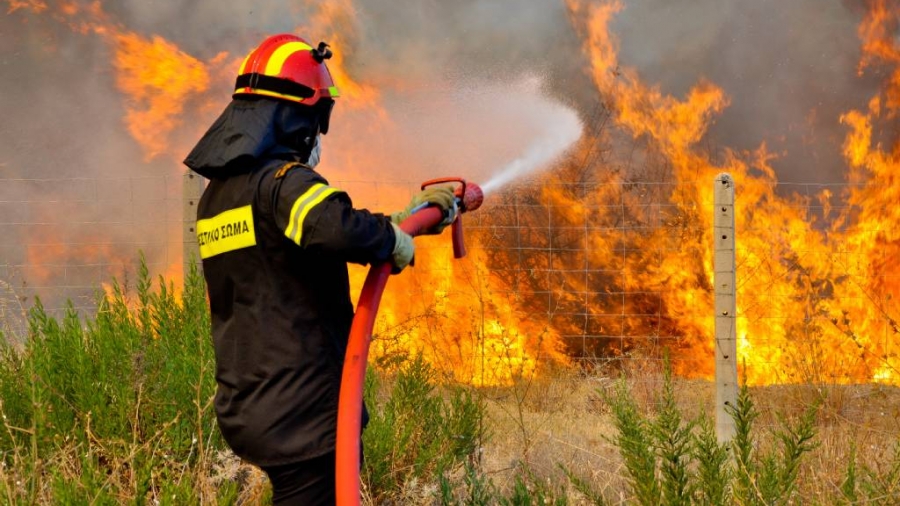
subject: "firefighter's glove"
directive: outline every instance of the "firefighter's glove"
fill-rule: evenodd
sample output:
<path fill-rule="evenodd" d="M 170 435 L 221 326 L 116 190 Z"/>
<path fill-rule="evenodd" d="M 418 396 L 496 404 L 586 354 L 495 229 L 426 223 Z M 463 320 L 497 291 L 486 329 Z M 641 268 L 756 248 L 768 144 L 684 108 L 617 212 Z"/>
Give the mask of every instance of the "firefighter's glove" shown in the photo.
<path fill-rule="evenodd" d="M 452 186 L 441 186 L 439 187 L 429 187 L 414 195 L 407 207 L 402 211 L 392 213 L 390 216 L 392 223 L 398 224 L 409 217 L 412 212 L 418 210 L 422 205 L 427 203 L 440 207 L 446 218 L 440 223 L 422 232 L 423 235 L 429 235 L 440 234 L 446 226 L 450 225 L 455 218 L 457 210 L 456 200 Z"/>
<path fill-rule="evenodd" d="M 396 238 L 392 256 L 394 268 L 392 270 L 392 274 L 397 274 L 412 262 L 415 250 L 412 237 L 401 229 L 397 224 L 392 223 Z"/>

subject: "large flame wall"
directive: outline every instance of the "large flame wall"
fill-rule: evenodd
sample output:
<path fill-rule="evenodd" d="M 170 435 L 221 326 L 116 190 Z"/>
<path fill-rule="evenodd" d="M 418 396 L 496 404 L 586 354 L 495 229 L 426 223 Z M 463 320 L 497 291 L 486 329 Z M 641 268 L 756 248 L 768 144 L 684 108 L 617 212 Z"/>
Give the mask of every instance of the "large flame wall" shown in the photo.
<path fill-rule="evenodd" d="M 219 3 L 212 7 L 149 10 L 142 2 L 8 0 L 4 23 L 5 88 L 24 90 L 2 97 L 14 121 L 5 123 L 0 162 L 8 176 L 2 184 L 5 263 L 27 268 L 30 283 L 51 287 L 59 272 L 39 266 L 129 264 L 140 236 L 167 236 L 161 271 L 174 275 L 180 267 L 180 227 L 173 217 L 109 225 L 114 210 L 100 206 L 78 223 L 77 240 L 59 241 L 74 228 L 59 204 L 88 186 L 74 201 L 83 203 L 122 186 L 102 183 L 124 177 L 129 191 L 140 195 L 142 177 L 177 182 L 183 155 L 227 101 L 233 73 L 244 53 L 269 32 L 293 30 L 330 41 L 338 57 L 330 65 L 343 93 L 325 149 L 322 171 L 363 206 L 385 211 L 401 206 L 419 180 L 457 174 L 482 181 L 553 127 L 554 111 L 574 107 L 586 128 L 580 141 L 544 173 L 496 192 L 473 219 L 471 258 L 453 263 L 443 237 L 420 240 L 417 268 L 390 281 L 373 349 L 376 360 L 387 368 L 398 358 L 419 352 L 456 380 L 489 385 L 582 358 L 593 361 L 658 356 L 667 348 L 680 374 L 707 377 L 712 373 L 712 177 L 730 171 L 737 183 L 739 353 L 743 376 L 750 382 L 861 381 L 899 382 L 897 347 L 896 133 L 891 129 L 900 105 L 897 3 L 871 0 L 852 10 L 804 0 L 774 16 L 738 1 L 713 2 L 722 9 L 699 13 L 702 4 L 571 0 L 539 3 L 467 1 L 400 9 L 386 1 Z M 841 38 L 790 28 L 814 11 L 807 23 L 845 29 Z M 180 213 L 177 193 L 165 183 L 160 197 L 168 214 Z M 781 59 L 769 65 L 770 39 L 790 41 Z M 724 40 L 759 41 L 731 49 Z M 747 36 L 760 23 L 774 32 Z M 741 57 L 716 60 L 717 50 Z M 142 215 L 159 212 L 143 204 Z"/>

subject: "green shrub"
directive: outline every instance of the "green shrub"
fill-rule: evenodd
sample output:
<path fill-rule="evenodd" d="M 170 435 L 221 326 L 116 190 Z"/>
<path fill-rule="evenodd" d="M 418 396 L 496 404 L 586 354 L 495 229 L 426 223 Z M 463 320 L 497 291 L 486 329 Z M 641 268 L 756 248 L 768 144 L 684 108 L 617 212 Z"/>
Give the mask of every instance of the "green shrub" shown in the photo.
<path fill-rule="evenodd" d="M 378 389 L 376 376 L 370 374 L 366 390 L 370 416 L 369 424 L 363 434 L 364 448 L 364 479 L 370 494 L 376 501 L 402 493 L 404 488 L 413 480 L 434 482 L 437 471 L 459 468 L 476 452 L 482 438 L 483 405 L 468 389 L 458 386 L 448 387 L 445 397 L 436 390 L 434 370 L 419 357 L 402 365 L 397 373 L 388 400 L 381 405 L 372 397 Z"/>
<path fill-rule="evenodd" d="M 766 452 L 756 450 L 758 446 L 753 431 L 753 422 L 759 417 L 748 389 L 744 386 L 739 395 L 736 408 L 730 410 L 730 414 L 735 421 L 736 433 L 733 443 L 735 459 L 734 468 L 735 482 L 733 500 L 736 504 L 755 505 L 791 504 L 795 501 L 796 483 L 803 455 L 815 449 L 816 445 L 813 441 L 816 434 L 815 423 L 818 404 L 812 405 L 795 425 L 782 421 L 782 428 L 775 431 L 774 438 L 780 444 Z"/>
<path fill-rule="evenodd" d="M 635 502 L 642 505 L 734 504 L 755 505 L 789 504 L 795 501 L 796 484 L 803 455 L 814 449 L 816 405 L 812 406 L 796 424 L 782 423 L 782 427 L 773 434 L 777 446 L 761 452 L 753 426 L 758 415 L 748 389 L 741 390 L 736 407 L 729 412 L 736 423 L 736 434 L 730 445 L 733 454 L 730 459 L 727 447 L 717 442 L 713 425 L 705 414 L 686 422 L 676 404 L 671 373 L 667 368 L 655 415 L 646 415 L 641 412 L 625 384 L 621 381 L 615 394 L 606 400 L 611 404 L 617 435 L 612 439 L 625 464 L 626 478 Z"/>
<path fill-rule="evenodd" d="M 727 446 L 718 442 L 713 420 L 705 415 L 701 415 L 696 424 L 697 430 L 693 436 L 692 458 L 696 463 L 696 473 L 695 498 L 696 504 L 703 506 L 714 506 L 728 504 L 726 498 L 730 495 L 732 478 L 729 463 L 729 454 Z"/>
<path fill-rule="evenodd" d="M 568 503 L 565 484 L 557 480 L 546 480 L 538 478 L 527 465 L 517 466 L 513 475 L 511 489 L 503 493 L 490 477 L 472 463 L 467 462 L 464 467 L 461 482 L 455 486 L 445 473 L 441 473 L 440 480 L 439 503 L 443 506 L 541 506 L 546 505 L 563 506 Z M 601 500 L 593 504 L 602 505 L 606 504 Z"/>
<path fill-rule="evenodd" d="M 200 497 L 199 485 L 188 470 L 211 452 L 224 448 L 211 407 L 215 385 L 208 313 L 202 276 L 195 268 L 188 274 L 181 298 L 161 279 L 155 292 L 143 261 L 138 279 L 136 300 L 131 300 L 122 286 L 114 283 L 111 296 L 98 295 L 96 317 L 82 320 L 70 304 L 60 319 L 50 316 L 38 299 L 29 314 L 30 339 L 21 353 L 7 346 L 0 356 L 0 398 L 5 430 L 0 430 L 1 460 L 9 468 L 17 468 L 17 477 L 29 477 L 25 488 L 4 480 L 5 496 L 14 502 L 95 503 L 119 503 L 122 496 L 134 497 L 138 504 L 148 497 Z"/>

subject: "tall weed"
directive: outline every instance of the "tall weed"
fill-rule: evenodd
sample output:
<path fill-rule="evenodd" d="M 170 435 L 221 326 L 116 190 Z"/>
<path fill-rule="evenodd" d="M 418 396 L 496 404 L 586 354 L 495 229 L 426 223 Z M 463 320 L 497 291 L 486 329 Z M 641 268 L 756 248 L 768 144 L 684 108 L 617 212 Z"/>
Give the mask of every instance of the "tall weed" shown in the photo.
<path fill-rule="evenodd" d="M 137 298 L 132 298 L 124 287 L 114 283 L 110 295 L 98 295 L 96 316 L 82 319 L 70 304 L 60 318 L 50 316 L 38 299 L 29 314 L 29 338 L 22 352 L 5 347 L 0 358 L 0 393 L 4 430 L 0 430 L 1 461 L 16 472 L 2 475 L 3 495 L 13 503 L 119 503 L 125 496 L 139 502 L 160 497 L 190 498 L 189 504 L 216 492 L 205 488 L 193 468 L 212 451 L 224 450 L 210 406 L 215 387 L 213 360 L 204 283 L 196 268 L 188 274 L 183 295 L 177 296 L 173 286 L 160 279 L 155 291 L 143 261 L 137 283 Z"/>
<path fill-rule="evenodd" d="M 380 406 L 372 396 L 378 389 L 376 376 L 370 375 L 366 403 L 371 407 L 370 420 L 363 436 L 365 446 L 364 463 L 364 478 L 370 494 L 376 501 L 402 494 L 405 487 L 414 482 L 434 482 L 438 470 L 448 470 L 461 467 L 474 456 L 484 436 L 481 431 L 484 406 L 468 389 L 457 386 L 449 387 L 445 396 L 437 391 L 434 370 L 419 357 L 402 365 L 397 373 L 387 401 Z"/>
<path fill-rule="evenodd" d="M 623 380 L 613 396 L 609 398 L 617 434 L 612 440 L 624 461 L 627 480 L 635 503 L 643 505 L 733 504 L 754 505 L 791 504 L 796 498 L 796 485 L 803 456 L 814 449 L 816 406 L 812 406 L 796 423 L 782 422 L 782 427 L 773 433 L 775 446 L 765 451 L 760 450 L 754 425 L 759 414 L 746 387 L 741 390 L 736 407 L 729 412 L 736 423 L 736 434 L 730 445 L 720 444 L 716 439 L 712 422 L 702 413 L 696 420 L 685 420 L 676 402 L 671 373 L 667 368 L 655 413 L 647 414 L 641 412 Z"/>

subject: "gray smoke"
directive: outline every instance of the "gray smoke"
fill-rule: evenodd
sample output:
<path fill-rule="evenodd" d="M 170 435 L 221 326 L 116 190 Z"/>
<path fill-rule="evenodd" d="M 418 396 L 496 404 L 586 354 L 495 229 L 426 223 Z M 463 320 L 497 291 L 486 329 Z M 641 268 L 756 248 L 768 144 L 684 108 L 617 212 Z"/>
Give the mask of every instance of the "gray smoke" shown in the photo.
<path fill-rule="evenodd" d="M 658 83 L 663 90 L 680 97 L 702 76 L 722 87 L 732 102 L 710 131 L 708 146 L 751 149 L 766 141 L 773 152 L 784 155 L 775 165 L 782 179 L 805 182 L 841 181 L 844 166 L 839 150 L 845 131 L 837 119 L 843 111 L 863 107 L 877 86 L 877 78 L 856 76 L 860 44 L 855 32 L 861 15 L 838 1 L 808 0 L 627 0 L 611 26 L 621 41 L 620 63 L 637 68 L 647 83 Z M 562 1 L 480 0 L 408 2 L 357 0 L 350 71 L 362 81 L 386 82 L 388 75 L 427 81 L 456 81 L 463 87 L 467 79 L 505 79 L 527 72 L 545 76 L 547 92 L 590 115 L 598 99 L 585 70 L 585 62 Z M 4 43 L 2 49 L 4 90 L 16 90 L 0 97 L 5 115 L 0 157 L 7 162 L 34 145 L 46 144 L 54 147 L 41 153 L 47 162 L 32 164 L 38 172 L 53 159 L 108 167 L 130 157 L 115 146 L 134 144 L 121 129 L 121 112 L 109 71 L 109 49 L 95 37 L 72 34 L 47 17 L 16 12 L 2 17 Z M 280 1 L 257 2 L 173 0 L 166 2 L 126 1 L 105 3 L 104 8 L 123 25 L 144 35 L 159 34 L 203 61 L 224 50 L 240 56 L 270 32 L 291 31 L 307 24 L 317 4 Z M 309 39 L 321 39 L 322 33 L 308 33 Z M 98 134 L 87 137 L 72 132 Z"/>
<path fill-rule="evenodd" d="M 621 40 L 620 62 L 638 68 L 646 82 L 660 84 L 663 91 L 681 97 L 701 76 L 722 87 L 732 102 L 710 130 L 706 145 L 714 150 L 724 148 L 753 149 L 765 140 L 771 152 L 782 157 L 772 163 L 781 181 L 809 183 L 835 183 L 843 181 L 846 166 L 840 149 L 847 131 L 839 122 L 840 115 L 852 109 L 864 109 L 869 99 L 878 88 L 878 76 L 857 77 L 856 66 L 860 56 L 860 43 L 856 32 L 862 13 L 858 9 L 850 10 L 838 1 L 808 0 L 629 0 L 611 27 Z"/>
<path fill-rule="evenodd" d="M 780 179 L 795 182 L 841 182 L 846 167 L 839 151 L 846 130 L 837 122 L 841 112 L 864 106 L 877 87 L 877 77 L 855 75 L 860 45 L 855 31 L 862 13 L 835 0 L 628 0 L 611 27 L 621 40 L 620 63 L 637 68 L 646 83 L 658 83 L 662 90 L 680 97 L 701 77 L 722 86 L 732 103 L 711 128 L 703 147 L 714 153 L 723 148 L 752 149 L 764 141 L 782 158 L 773 162 Z M 23 195 L 24 188 L 4 181 L 17 178 L 104 178 L 178 175 L 177 154 L 145 162 L 141 149 L 125 130 L 123 96 L 116 90 L 109 46 L 99 37 L 74 33 L 47 13 L 38 16 L 22 10 L 7 14 L 0 2 L 0 112 L 0 201 L 2 242 L 0 264 L 23 263 L 32 222 L 65 222 L 66 214 L 48 203 L 65 190 L 37 185 L 33 194 Z M 390 86 L 405 79 L 434 84 L 438 93 L 486 82 L 513 82 L 523 76 L 541 76 L 545 93 L 576 108 L 589 129 L 600 102 L 578 40 L 561 0 L 497 0 L 419 1 L 357 0 L 349 71 L 360 81 Z M 226 0 L 213 2 L 124 0 L 103 3 L 112 20 L 144 36 L 158 34 L 204 62 L 223 51 L 242 56 L 267 35 L 306 25 L 317 4 L 283 0 L 253 2 Z M 119 234 L 132 243 L 149 234 L 146 230 L 117 231 L 115 227 L 97 227 L 97 233 Z M 218 111 L 203 111 L 186 117 L 201 133 Z M 89 218 L 96 222 L 119 209 L 93 206 Z M 404 91 L 387 92 L 386 103 L 403 103 Z M 231 81 L 211 83 L 226 98 Z M 305 36 L 315 42 L 324 36 L 313 28 Z M 426 103 L 427 89 L 418 91 L 417 103 Z M 100 190 L 95 188 L 79 198 L 89 201 Z M 472 129 L 479 128 L 479 121 L 469 120 Z M 485 115 L 492 106 L 482 101 Z M 417 133 L 429 143 L 428 133 Z"/>

